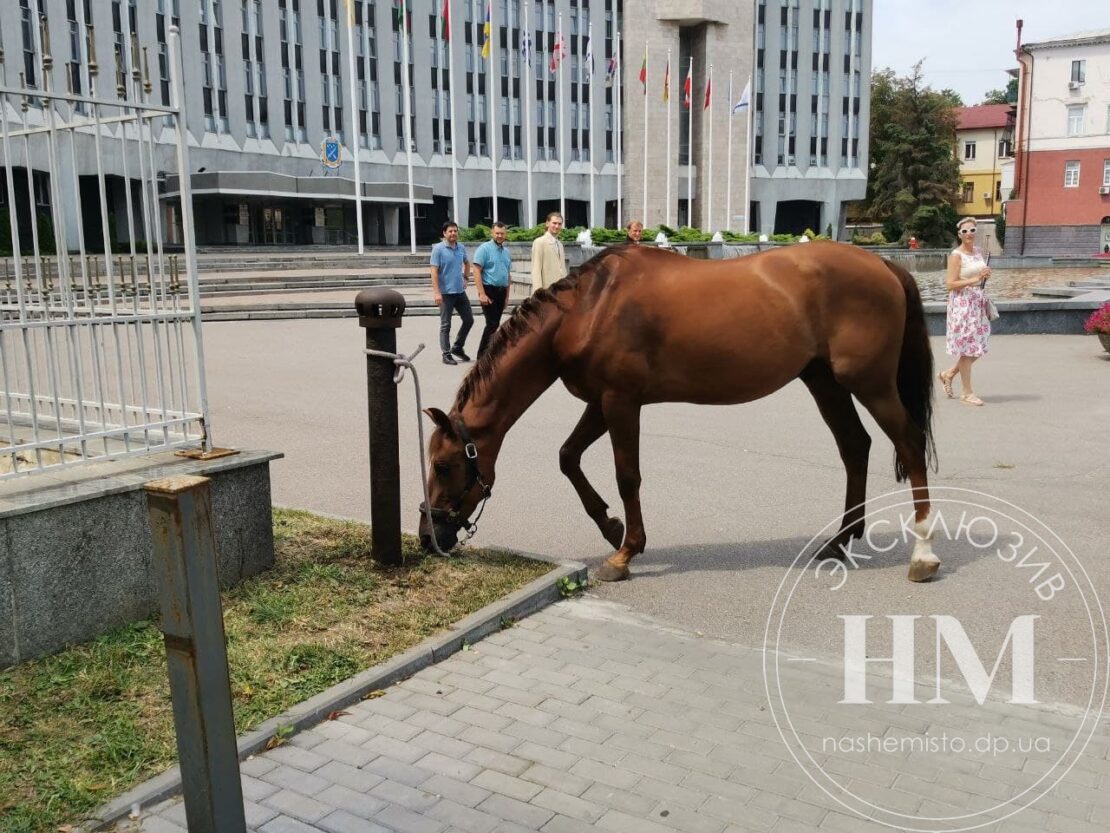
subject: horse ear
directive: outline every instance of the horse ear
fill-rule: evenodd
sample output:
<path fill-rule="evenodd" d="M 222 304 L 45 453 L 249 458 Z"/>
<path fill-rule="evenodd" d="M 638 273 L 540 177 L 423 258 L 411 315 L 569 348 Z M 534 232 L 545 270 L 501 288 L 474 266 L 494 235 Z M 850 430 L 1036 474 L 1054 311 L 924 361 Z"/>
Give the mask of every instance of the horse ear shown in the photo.
<path fill-rule="evenodd" d="M 448 436 L 454 436 L 455 432 L 453 427 L 449 418 L 442 410 L 433 407 L 424 409 L 424 413 Z"/>

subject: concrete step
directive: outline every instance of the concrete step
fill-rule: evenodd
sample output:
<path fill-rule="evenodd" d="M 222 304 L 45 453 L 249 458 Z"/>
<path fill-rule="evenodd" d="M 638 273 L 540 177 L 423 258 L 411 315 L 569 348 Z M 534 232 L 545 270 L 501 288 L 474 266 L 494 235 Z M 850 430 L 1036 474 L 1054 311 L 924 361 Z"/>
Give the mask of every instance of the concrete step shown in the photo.
<path fill-rule="evenodd" d="M 306 281 L 268 281 L 258 280 L 247 282 L 200 282 L 200 291 L 202 296 L 211 296 L 231 294 L 263 294 L 298 292 L 318 292 L 347 289 L 357 290 L 364 288 L 380 286 L 401 287 L 427 286 L 429 282 L 427 277 L 368 277 L 362 278 Z"/>
<path fill-rule="evenodd" d="M 248 304 L 232 306 L 201 306 L 203 321 L 231 321 L 256 320 L 346 318 L 357 318 L 357 312 L 351 303 L 321 302 L 317 304 L 306 303 Z M 439 308 L 430 300 L 408 300 L 405 316 L 439 316 Z M 480 304 L 473 302 L 471 307 L 476 319 L 480 322 L 482 314 Z M 510 302 L 506 311 L 514 310 L 518 302 Z"/>

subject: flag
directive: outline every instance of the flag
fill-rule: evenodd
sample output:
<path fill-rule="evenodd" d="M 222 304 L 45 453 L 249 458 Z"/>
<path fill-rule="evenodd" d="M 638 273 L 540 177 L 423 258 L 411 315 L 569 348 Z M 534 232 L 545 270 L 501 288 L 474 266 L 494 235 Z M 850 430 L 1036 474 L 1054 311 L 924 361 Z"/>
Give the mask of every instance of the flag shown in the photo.
<path fill-rule="evenodd" d="M 484 32 L 484 40 L 481 52 L 482 59 L 487 59 L 490 57 L 491 45 L 491 2 L 487 2 L 487 6 L 483 32 Z"/>
<path fill-rule="evenodd" d="M 450 0 L 443 0 L 441 23 L 441 37 L 444 42 L 450 41 L 451 35 L 450 8 Z"/>
<path fill-rule="evenodd" d="M 565 42 L 561 33 L 559 33 L 556 38 L 552 51 L 549 66 L 551 72 L 554 73 L 558 70 L 559 65 L 566 56 L 566 47 Z"/>
<path fill-rule="evenodd" d="M 668 103 L 670 97 L 669 84 L 670 62 L 668 57 L 665 72 L 663 90 L 663 101 Z"/>
<path fill-rule="evenodd" d="M 750 88 L 751 84 L 750 78 L 744 89 L 738 102 L 732 107 L 732 114 L 734 115 L 742 110 L 749 108 L 750 104 Z"/>
<path fill-rule="evenodd" d="M 352 4 L 352 0 L 345 0 L 345 3 L 347 11 L 347 21 L 349 26 L 353 26 L 355 21 L 355 15 L 354 8 Z"/>
<path fill-rule="evenodd" d="M 705 96 L 703 109 L 709 109 L 711 101 L 711 78 L 707 78 L 706 86 L 705 91 Z"/>
<path fill-rule="evenodd" d="M 683 106 L 688 108 L 691 107 L 692 101 L 692 62 L 688 69 L 688 73 L 684 81 L 683 88 Z"/>
<path fill-rule="evenodd" d="M 521 38 L 520 51 L 521 60 L 531 67 L 532 63 L 531 59 L 532 55 L 532 40 L 530 34 L 526 33 L 523 33 Z"/>
<path fill-rule="evenodd" d="M 411 11 L 404 0 L 394 0 L 393 13 L 393 23 L 398 29 L 402 29 L 402 8 L 404 11 L 404 27 L 406 32 L 411 32 L 411 23 L 412 25 Z"/>
<path fill-rule="evenodd" d="M 643 92 L 646 97 L 647 91 L 647 51 L 645 48 L 645 53 L 639 73 L 639 79 L 643 87 Z"/>
<path fill-rule="evenodd" d="M 585 47 L 584 83 L 591 83 L 594 71 L 594 59 L 592 49 L 591 37 L 587 36 Z"/>
<path fill-rule="evenodd" d="M 606 86 L 611 87 L 616 76 L 617 64 L 617 59 L 615 55 L 607 61 L 606 78 Z"/>

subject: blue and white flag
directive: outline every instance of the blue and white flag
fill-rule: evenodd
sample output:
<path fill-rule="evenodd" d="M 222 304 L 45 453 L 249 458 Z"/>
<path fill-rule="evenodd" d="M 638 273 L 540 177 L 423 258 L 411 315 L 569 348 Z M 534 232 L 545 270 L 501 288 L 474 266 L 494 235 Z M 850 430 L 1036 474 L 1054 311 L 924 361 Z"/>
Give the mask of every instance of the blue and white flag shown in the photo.
<path fill-rule="evenodd" d="M 732 109 L 732 114 L 734 115 L 741 111 L 750 107 L 750 90 L 751 84 L 750 78 L 744 89 L 739 100 L 735 104 Z"/>
<path fill-rule="evenodd" d="M 530 34 L 524 33 L 521 38 L 520 47 L 520 52 L 521 60 L 525 62 L 530 68 L 532 65 L 532 39 Z"/>

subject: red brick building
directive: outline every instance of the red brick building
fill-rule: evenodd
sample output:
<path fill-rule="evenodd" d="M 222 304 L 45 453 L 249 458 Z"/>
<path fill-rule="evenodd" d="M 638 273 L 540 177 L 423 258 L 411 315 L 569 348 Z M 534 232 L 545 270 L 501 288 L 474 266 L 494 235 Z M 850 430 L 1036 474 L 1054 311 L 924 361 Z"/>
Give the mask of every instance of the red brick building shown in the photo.
<path fill-rule="evenodd" d="M 1083 256 L 1110 250 L 1110 29 L 1082 33 L 1041 42 L 1018 45 L 1019 91 L 1012 184 L 1006 207 L 1006 254 Z M 1003 171 L 1004 196 L 1011 176 Z"/>

